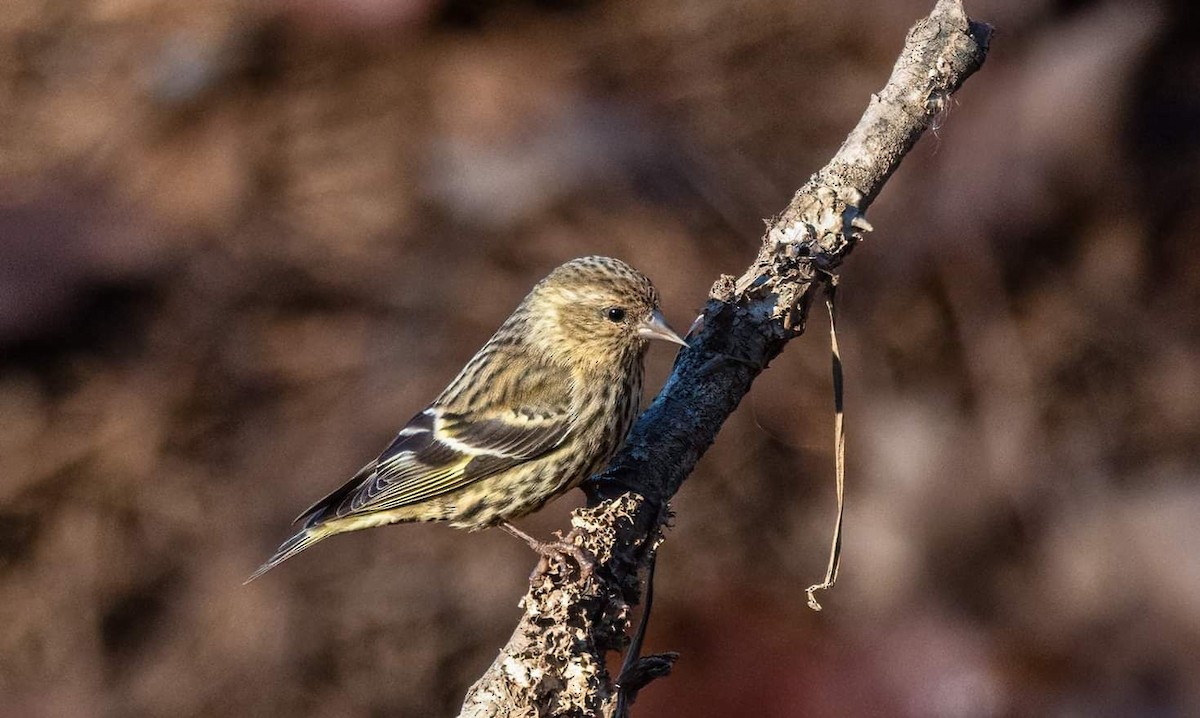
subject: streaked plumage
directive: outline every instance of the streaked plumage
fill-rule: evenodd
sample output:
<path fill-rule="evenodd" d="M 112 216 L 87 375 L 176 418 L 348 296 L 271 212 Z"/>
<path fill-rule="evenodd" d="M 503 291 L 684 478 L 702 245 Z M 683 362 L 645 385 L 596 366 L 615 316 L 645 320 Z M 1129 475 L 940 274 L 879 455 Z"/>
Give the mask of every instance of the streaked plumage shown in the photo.
<path fill-rule="evenodd" d="M 624 439 L 636 415 L 642 390 L 643 361 L 649 338 L 685 343 L 663 322 L 656 290 L 646 277 L 622 261 L 603 257 L 586 257 L 563 264 L 540 282 L 439 396 L 404 427 L 386 449 L 345 484 L 299 515 L 302 529 L 279 548 L 276 554 L 250 577 L 250 581 L 322 539 L 338 533 L 398 522 L 447 521 L 453 526 L 475 530 L 507 522 L 540 508 L 547 500 L 575 486 L 607 463 Z"/>

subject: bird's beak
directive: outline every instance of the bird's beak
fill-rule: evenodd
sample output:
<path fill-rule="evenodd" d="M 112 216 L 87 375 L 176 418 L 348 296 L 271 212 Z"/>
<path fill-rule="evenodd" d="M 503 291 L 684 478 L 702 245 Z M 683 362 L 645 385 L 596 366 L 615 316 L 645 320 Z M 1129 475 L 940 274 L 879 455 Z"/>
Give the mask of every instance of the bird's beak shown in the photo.
<path fill-rule="evenodd" d="M 647 339 L 659 339 L 675 343 L 685 347 L 689 346 L 685 340 L 679 337 L 675 331 L 668 325 L 660 310 L 656 308 L 640 325 L 638 329 L 638 336 Z"/>

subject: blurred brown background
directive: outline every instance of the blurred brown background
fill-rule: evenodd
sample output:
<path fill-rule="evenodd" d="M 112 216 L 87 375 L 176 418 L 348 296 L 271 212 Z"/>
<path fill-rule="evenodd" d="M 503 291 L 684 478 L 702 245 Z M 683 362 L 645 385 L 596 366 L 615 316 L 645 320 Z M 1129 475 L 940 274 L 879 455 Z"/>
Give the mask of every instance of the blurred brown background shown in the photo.
<path fill-rule="evenodd" d="M 5 0 L 0 30 L 0 715 L 24 716 L 449 716 L 510 632 L 534 556 L 501 532 L 462 534 L 440 526 L 399 526 L 335 538 L 244 589 L 239 583 L 287 534 L 290 517 L 356 470 L 444 385 L 537 279 L 564 259 L 597 252 L 624 257 L 657 280 L 672 323 L 686 329 L 718 272 L 738 272 L 753 258 L 762 224 L 839 145 L 931 0 L 560 1 L 412 0 Z M 967 0 L 968 12 L 997 26 L 992 54 L 902 166 L 869 215 L 877 229 L 844 267 L 841 340 L 848 370 L 848 508 L 843 578 L 818 615 L 805 608 L 802 590 L 822 574 L 833 517 L 831 400 L 823 316 L 763 376 L 678 498 L 676 526 L 663 550 L 648 650 L 682 650 L 675 674 L 644 692 L 637 716 L 1179 716 L 1200 714 L 1200 253 L 1188 249 L 1200 224 L 1200 58 L 1193 2 Z M 565 526 L 578 491 L 522 524 L 542 536 Z M 653 348 L 650 387 L 665 378 L 672 352 Z"/>

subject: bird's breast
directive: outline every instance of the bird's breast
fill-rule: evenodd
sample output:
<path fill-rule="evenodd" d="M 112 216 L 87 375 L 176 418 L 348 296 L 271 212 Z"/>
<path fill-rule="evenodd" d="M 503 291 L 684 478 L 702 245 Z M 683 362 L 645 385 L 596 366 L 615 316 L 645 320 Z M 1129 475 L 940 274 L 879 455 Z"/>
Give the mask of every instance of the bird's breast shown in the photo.
<path fill-rule="evenodd" d="M 592 382 L 586 392 L 579 411 L 581 423 L 577 437 L 584 449 L 579 453 L 588 460 L 579 470 L 580 476 L 571 480 L 576 484 L 604 467 L 620 447 L 629 431 L 638 412 L 642 391 L 643 373 L 639 365 L 631 371 L 605 377 L 603 381 Z"/>

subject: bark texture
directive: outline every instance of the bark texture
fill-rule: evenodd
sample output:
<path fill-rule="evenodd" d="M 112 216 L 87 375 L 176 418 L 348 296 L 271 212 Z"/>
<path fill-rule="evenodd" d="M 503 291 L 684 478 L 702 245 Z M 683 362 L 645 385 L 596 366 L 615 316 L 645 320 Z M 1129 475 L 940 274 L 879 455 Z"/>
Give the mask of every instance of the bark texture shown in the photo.
<path fill-rule="evenodd" d="M 871 97 L 867 109 L 834 157 L 800 188 L 786 209 L 768 225 L 758 257 L 740 277 L 720 277 L 665 386 L 635 425 L 626 444 L 607 469 L 588 484 L 589 506 L 574 513 L 566 540 L 594 558 L 594 571 L 584 571 L 568 558 L 532 575 L 521 621 L 494 662 L 468 692 L 460 715 L 466 718 L 505 716 L 611 716 L 617 712 L 619 689 L 604 665 L 606 652 L 620 649 L 626 642 L 629 608 L 641 599 L 640 575 L 661 538 L 668 515 L 667 505 L 761 371 L 791 339 L 803 333 L 808 309 L 834 271 L 870 228 L 863 215 L 896 168 L 960 85 L 984 63 L 992 29 L 967 17 L 959 0 L 939 0 L 932 13 L 912 27 L 886 86 Z M 625 675 L 639 677 L 623 686 L 628 698 L 649 678 L 666 673 L 670 658 L 649 657 Z"/>

